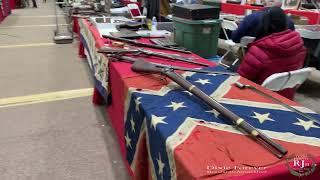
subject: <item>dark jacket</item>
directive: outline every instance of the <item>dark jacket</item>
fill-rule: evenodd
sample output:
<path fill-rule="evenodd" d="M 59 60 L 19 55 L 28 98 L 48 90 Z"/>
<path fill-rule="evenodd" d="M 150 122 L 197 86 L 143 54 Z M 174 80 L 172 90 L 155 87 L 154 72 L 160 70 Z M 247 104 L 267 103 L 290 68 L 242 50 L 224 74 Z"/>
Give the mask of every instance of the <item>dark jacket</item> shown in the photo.
<path fill-rule="evenodd" d="M 248 36 L 257 37 L 257 34 L 260 29 L 262 25 L 262 20 L 264 12 L 264 11 L 268 9 L 269 8 L 265 8 L 264 10 L 253 13 L 245 17 L 237 29 L 238 30 L 233 31 L 232 34 L 231 39 L 238 44 L 243 36 Z M 294 24 L 291 19 L 291 18 L 288 17 L 288 28 L 292 30 L 294 30 Z"/>

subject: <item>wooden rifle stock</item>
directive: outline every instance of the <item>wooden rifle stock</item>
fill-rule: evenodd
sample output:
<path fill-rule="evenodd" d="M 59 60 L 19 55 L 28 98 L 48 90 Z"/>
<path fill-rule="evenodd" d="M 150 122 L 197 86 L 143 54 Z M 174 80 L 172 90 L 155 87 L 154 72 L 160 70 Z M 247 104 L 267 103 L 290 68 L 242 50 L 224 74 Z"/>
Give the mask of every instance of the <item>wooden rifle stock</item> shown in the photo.
<path fill-rule="evenodd" d="M 137 72 L 141 72 L 156 73 L 162 73 L 162 68 L 158 68 L 155 64 L 149 63 L 145 61 L 135 61 L 132 67 L 132 70 Z"/>
<path fill-rule="evenodd" d="M 260 131 L 255 128 L 244 120 L 226 108 L 217 101 L 211 97 L 206 94 L 198 88 L 185 79 L 180 75 L 167 68 L 160 68 L 154 65 L 144 61 L 137 61 L 132 65 L 132 70 L 136 72 L 161 73 L 164 74 L 179 85 L 200 99 L 207 104 L 212 108 L 228 119 L 231 120 L 234 125 L 247 133 L 254 139 L 258 141 L 267 149 L 277 157 L 282 158 L 288 151 Z"/>

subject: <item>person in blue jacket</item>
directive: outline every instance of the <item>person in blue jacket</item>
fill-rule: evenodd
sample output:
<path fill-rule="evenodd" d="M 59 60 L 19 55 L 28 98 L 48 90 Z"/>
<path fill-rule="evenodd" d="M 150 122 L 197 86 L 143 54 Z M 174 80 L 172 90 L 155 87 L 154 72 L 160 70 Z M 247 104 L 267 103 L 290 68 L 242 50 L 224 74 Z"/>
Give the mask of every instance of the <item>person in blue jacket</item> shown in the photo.
<path fill-rule="evenodd" d="M 270 8 L 270 7 L 266 8 L 265 8 L 260 11 L 252 13 L 252 14 L 246 16 L 235 31 L 232 32 L 231 38 L 235 43 L 239 43 L 242 37 L 247 36 L 257 37 L 259 32 L 263 26 L 263 24 L 262 20 L 264 15 Z M 288 20 L 287 21 L 287 25 L 289 29 L 293 30 L 295 29 L 294 24 L 291 19 L 287 15 Z"/>

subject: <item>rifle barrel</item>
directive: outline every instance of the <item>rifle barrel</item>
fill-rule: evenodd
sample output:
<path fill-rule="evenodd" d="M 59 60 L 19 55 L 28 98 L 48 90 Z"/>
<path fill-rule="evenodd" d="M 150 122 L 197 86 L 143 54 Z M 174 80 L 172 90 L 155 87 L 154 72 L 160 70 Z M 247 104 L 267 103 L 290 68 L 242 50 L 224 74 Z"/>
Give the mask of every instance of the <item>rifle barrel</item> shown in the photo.
<path fill-rule="evenodd" d="M 215 74 L 226 75 L 235 76 L 239 74 L 235 73 L 229 72 L 218 71 L 204 70 L 202 69 L 188 68 L 176 66 L 167 65 L 158 63 L 148 62 L 158 67 L 170 69 L 174 70 L 178 70 L 192 72 L 202 73 L 211 74 Z M 116 55 L 112 54 L 114 55 L 110 55 L 108 56 L 114 57 L 121 60 L 126 61 L 130 63 L 133 63 L 137 61 L 141 61 L 145 62 L 145 60 L 141 58 L 133 58 L 128 56 L 124 56 Z M 103 51 L 97 51 L 101 53 L 102 52 L 103 54 Z"/>
<path fill-rule="evenodd" d="M 138 59 L 126 56 L 112 55 L 111 56 L 116 58 L 119 59 L 123 60 L 127 62 L 133 63 L 141 59 Z"/>
<path fill-rule="evenodd" d="M 166 59 L 170 59 L 187 63 L 189 63 L 204 66 L 208 67 L 209 65 L 205 63 L 194 61 L 187 58 L 175 55 L 171 55 L 166 53 L 160 53 L 152 51 L 141 49 L 125 49 L 115 48 L 103 47 L 98 50 L 99 53 L 119 54 L 133 53 L 142 54 L 159 57 Z"/>
<path fill-rule="evenodd" d="M 163 67 L 167 67 L 167 68 L 175 70 L 179 70 L 193 72 L 201 73 L 212 74 L 217 74 L 226 75 L 235 76 L 239 74 L 231 72 L 215 71 L 205 70 L 201 69 L 187 68 L 175 66 L 168 66 L 164 65 Z"/>
<path fill-rule="evenodd" d="M 151 51 L 148 51 L 142 50 L 141 49 L 139 50 L 138 51 L 147 55 L 150 55 L 159 57 L 168 59 L 172 59 L 178 61 L 189 63 L 195 64 L 208 67 L 209 65 L 205 63 L 189 60 L 183 57 L 176 56 L 172 56 L 168 54 L 159 53 Z"/>
<path fill-rule="evenodd" d="M 140 42 L 136 42 L 136 41 L 123 38 L 116 37 L 108 35 L 102 35 L 102 37 L 107 38 L 113 40 L 124 42 L 132 44 L 139 46 L 149 47 L 150 48 L 161 49 L 174 51 L 182 53 L 190 54 L 193 52 L 189 51 L 186 51 L 173 48 L 171 48 L 163 46 L 151 44 L 142 43 Z"/>

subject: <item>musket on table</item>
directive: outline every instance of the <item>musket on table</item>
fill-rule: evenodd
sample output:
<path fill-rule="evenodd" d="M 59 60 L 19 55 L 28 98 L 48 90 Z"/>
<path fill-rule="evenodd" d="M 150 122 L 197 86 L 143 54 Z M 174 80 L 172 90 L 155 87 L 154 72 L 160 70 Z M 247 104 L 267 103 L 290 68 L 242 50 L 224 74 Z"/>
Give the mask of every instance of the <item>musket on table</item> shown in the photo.
<path fill-rule="evenodd" d="M 136 72 L 160 73 L 165 75 L 182 87 L 200 99 L 218 112 L 223 116 L 230 120 L 235 126 L 249 134 L 251 137 L 259 142 L 267 149 L 278 158 L 282 158 L 286 153 L 287 155 L 287 150 L 280 145 L 275 142 L 266 135 L 260 131 L 255 128 L 243 119 L 229 110 L 218 102 L 218 101 L 211 97 L 206 94 L 181 76 L 170 69 L 158 67 L 150 63 L 141 61 L 136 61 L 132 66 L 132 70 Z"/>
<path fill-rule="evenodd" d="M 154 56 L 167 59 L 172 59 L 172 60 L 184 62 L 194 64 L 208 67 L 209 65 L 205 63 L 194 61 L 196 58 L 186 57 L 180 56 L 180 55 L 164 53 L 162 52 L 157 52 L 149 50 L 141 49 L 143 48 L 135 49 L 125 49 L 117 48 L 103 47 L 98 50 L 99 53 L 116 54 L 120 54 L 131 53 L 135 55 L 144 54 L 148 56 Z"/>
<path fill-rule="evenodd" d="M 229 72 L 217 71 L 198 69 L 192 68 L 188 68 L 176 66 L 168 65 L 157 63 L 153 63 L 149 62 L 157 67 L 170 69 L 174 70 L 178 70 L 192 72 L 203 73 L 210 74 L 214 74 L 225 75 L 234 76 L 238 75 L 237 73 Z M 112 54 L 107 54 L 108 57 L 111 57 L 116 59 L 119 60 L 131 63 L 133 63 L 137 61 L 141 61 L 145 62 L 145 60 L 141 58 L 134 58 L 127 56 L 125 56 L 120 54 L 110 53 Z M 107 52 L 103 51 L 98 50 L 98 53 L 105 53 Z"/>
<path fill-rule="evenodd" d="M 158 45 L 152 44 L 143 43 L 132 40 L 127 39 L 118 37 L 116 37 L 108 35 L 102 35 L 102 37 L 117 41 L 123 42 L 131 44 L 138 46 L 146 47 L 150 48 L 166 50 L 174 51 L 182 53 L 190 54 L 192 53 L 191 51 L 187 51 L 174 48 L 167 47 Z"/>

